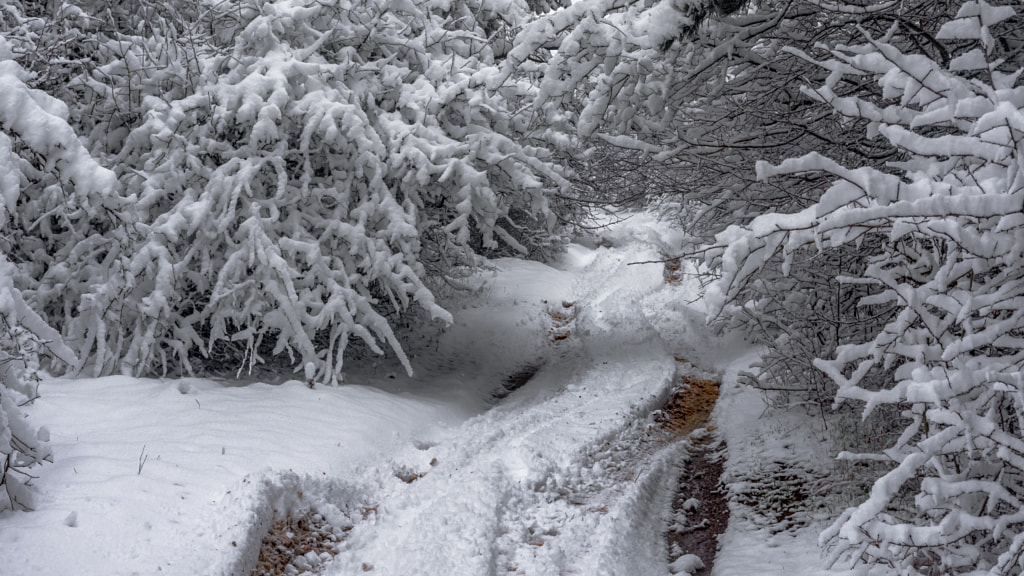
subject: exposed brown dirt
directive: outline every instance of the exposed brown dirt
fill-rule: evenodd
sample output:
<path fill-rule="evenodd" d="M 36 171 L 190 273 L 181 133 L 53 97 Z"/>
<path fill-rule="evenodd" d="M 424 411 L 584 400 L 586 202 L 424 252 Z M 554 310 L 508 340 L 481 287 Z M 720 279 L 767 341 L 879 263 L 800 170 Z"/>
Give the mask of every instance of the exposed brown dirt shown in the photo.
<path fill-rule="evenodd" d="M 729 513 L 727 495 L 719 481 L 723 471 L 722 460 L 719 456 L 725 445 L 709 435 L 703 435 L 698 438 L 691 436 L 698 428 L 709 428 L 708 421 L 718 397 L 720 384 L 714 380 L 693 376 L 683 375 L 677 387 L 658 414 L 658 420 L 665 429 L 680 436 L 690 436 L 694 446 L 682 471 L 672 506 L 673 520 L 665 536 L 670 553 L 669 562 L 687 554 L 693 554 L 701 558 L 705 566 L 701 573 L 710 574 L 718 548 L 718 536 L 723 533 L 728 523 Z M 682 358 L 676 358 L 681 363 L 686 363 Z"/>
<path fill-rule="evenodd" d="M 564 301 L 559 304 L 548 304 L 547 309 L 547 313 L 551 320 L 551 325 L 548 331 L 548 336 L 549 342 L 553 344 L 567 339 L 573 334 L 573 325 L 576 317 L 575 302 L 568 301 Z"/>
<path fill-rule="evenodd" d="M 707 574 L 711 572 L 718 549 L 718 536 L 724 533 L 728 523 L 729 511 L 726 489 L 718 483 L 723 471 L 722 459 L 717 452 L 725 446 L 719 443 L 714 450 L 705 445 L 698 446 L 684 467 L 679 482 L 679 488 L 673 500 L 672 510 L 676 520 L 665 535 L 670 552 L 670 562 L 685 554 L 694 554 L 701 558 L 705 567 L 701 572 Z"/>
<path fill-rule="evenodd" d="M 320 514 L 308 513 L 299 517 L 289 516 L 275 522 L 262 542 L 256 567 L 251 571 L 251 576 L 281 576 L 291 573 L 319 573 L 337 553 L 339 544 L 344 540 L 345 531 L 331 526 Z M 294 567 L 289 572 L 289 566 Z"/>
<path fill-rule="evenodd" d="M 705 426 L 717 400 L 719 392 L 719 383 L 713 380 L 690 376 L 683 376 L 675 390 L 657 415 L 657 419 L 663 427 L 681 436 L 687 436 L 697 429 Z"/>
<path fill-rule="evenodd" d="M 664 261 L 664 266 L 663 275 L 665 283 L 672 285 L 678 284 L 682 281 L 684 274 L 682 268 L 682 257 L 672 257 L 666 254 L 662 254 Z"/>

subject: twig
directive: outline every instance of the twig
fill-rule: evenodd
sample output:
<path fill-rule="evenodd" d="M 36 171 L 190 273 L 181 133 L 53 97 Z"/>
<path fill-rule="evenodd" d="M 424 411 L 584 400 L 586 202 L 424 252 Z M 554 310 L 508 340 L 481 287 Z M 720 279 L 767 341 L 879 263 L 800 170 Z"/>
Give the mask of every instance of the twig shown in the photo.
<path fill-rule="evenodd" d="M 139 458 L 139 462 L 137 475 L 141 475 L 141 473 L 145 464 L 148 459 L 148 455 L 145 455 L 146 445 L 144 445 L 140 454 Z"/>

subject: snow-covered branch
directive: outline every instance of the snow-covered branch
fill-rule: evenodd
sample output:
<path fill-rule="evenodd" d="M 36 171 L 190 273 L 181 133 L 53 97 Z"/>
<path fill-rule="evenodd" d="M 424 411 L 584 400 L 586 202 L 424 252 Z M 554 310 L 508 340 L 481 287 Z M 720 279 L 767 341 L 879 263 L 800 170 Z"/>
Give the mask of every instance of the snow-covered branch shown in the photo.
<path fill-rule="evenodd" d="M 993 30 L 1017 14 L 1012 8 L 972 0 L 936 35 L 955 57 L 947 68 L 925 54 L 909 54 L 892 43 L 897 28 L 881 39 L 866 34 L 862 44 L 839 47 L 819 64 L 831 72 L 823 85 L 804 91 L 844 116 L 866 122 L 868 136 L 885 138 L 902 156 L 886 168 L 851 168 L 814 153 L 773 166 L 759 166 L 760 177 L 825 173 L 833 182 L 818 202 L 796 215 L 765 215 L 719 234 L 715 256 L 723 269 L 722 279 L 710 292 L 719 311 L 727 304 L 743 306 L 738 289 L 778 253 L 787 260 L 803 246 L 826 253 L 852 244 L 862 246 L 866 235 L 878 239 L 856 284 L 874 286 L 874 292 L 861 300 L 861 306 L 896 305 L 882 329 L 868 339 L 841 342 L 834 358 L 821 358 L 814 364 L 838 385 L 837 402 L 861 401 L 865 417 L 883 405 L 902 409 L 908 428 L 877 457 L 891 461 L 895 468 L 878 480 L 867 501 L 847 511 L 821 538 L 831 549 L 831 558 L 891 563 L 904 573 L 957 572 L 968 568 L 996 575 L 1020 572 L 1023 521 L 1017 496 L 1024 487 L 1023 398 L 1024 380 L 1024 225 L 1024 146 L 1024 92 L 1016 85 L 1024 69 L 1018 61 L 1012 68 L 994 53 Z M 861 94 L 836 95 L 848 76 L 877 82 L 882 99 L 868 102 Z M 912 510 L 895 504 L 909 494 L 914 495 Z"/>

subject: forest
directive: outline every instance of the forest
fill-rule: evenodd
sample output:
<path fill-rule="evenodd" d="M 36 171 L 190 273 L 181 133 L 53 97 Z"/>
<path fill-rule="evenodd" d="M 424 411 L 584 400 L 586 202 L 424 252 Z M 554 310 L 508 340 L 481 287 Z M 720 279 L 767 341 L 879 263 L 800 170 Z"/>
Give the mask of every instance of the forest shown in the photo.
<path fill-rule="evenodd" d="M 777 405 L 859 423 L 838 459 L 872 470 L 871 488 L 833 518 L 818 542 L 831 562 L 891 569 L 900 574 L 1020 574 L 1024 567 L 1024 13 L 1008 0 L 203 0 L 0 0 L 0 486 L 0 511 L 26 509 L 32 481 L 53 459 L 46 435 L 27 414 L 39 375 L 185 378 L 276 370 L 323 388 L 343 385 L 348 363 L 382 355 L 415 372 L 408 351 L 426 325 L 442 329 L 454 319 L 445 299 L 491 259 L 509 257 L 544 262 L 564 253 L 571 238 L 594 227 L 593 213 L 606 209 L 655 212 L 681 239 L 657 260 L 689 263 L 698 272 L 709 325 L 719 333 L 742 333 L 762 348 L 759 361 L 740 379 Z"/>

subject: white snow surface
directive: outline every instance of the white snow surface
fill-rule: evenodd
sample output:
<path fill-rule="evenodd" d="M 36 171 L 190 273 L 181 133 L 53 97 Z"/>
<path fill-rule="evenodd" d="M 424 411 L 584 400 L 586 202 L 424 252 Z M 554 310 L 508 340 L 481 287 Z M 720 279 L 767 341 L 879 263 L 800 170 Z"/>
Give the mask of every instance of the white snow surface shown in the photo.
<path fill-rule="evenodd" d="M 677 373 L 676 355 L 725 375 L 724 394 L 714 417 L 729 444 L 727 471 L 752 466 L 750 459 L 797 453 L 816 458 L 811 437 L 785 443 L 760 418 L 761 398 L 729 384 L 752 357 L 706 331 L 697 282 L 666 285 L 661 264 L 630 264 L 657 259 L 675 233 L 649 215 L 636 215 L 603 233 L 611 247 L 588 248 L 575 244 L 557 265 L 501 259 L 473 279 L 479 290 L 449 305 L 455 323 L 435 347 L 411 358 L 417 374 L 409 379 L 398 365 L 350 371 L 343 386 L 309 388 L 300 381 L 240 384 L 204 379 L 142 379 L 122 377 L 43 380 L 38 401 L 24 409 L 49 430 L 55 461 L 39 470 L 34 511 L 0 514 L 0 571 L 6 576 L 65 575 L 249 575 L 269 524 L 288 512 L 311 509 L 348 532 L 337 556 L 322 566 L 324 574 L 373 574 L 378 576 L 583 575 L 661 576 L 698 569 L 693 561 L 671 567 L 663 536 L 687 443 L 651 441 L 652 412 L 666 399 Z M 818 526 L 770 538 L 755 526 L 731 522 L 713 574 L 823 574 L 815 539 Z M 549 309 L 572 309 L 568 339 L 551 343 Z M 529 367 L 537 372 L 523 387 L 497 398 L 508 375 Z"/>

